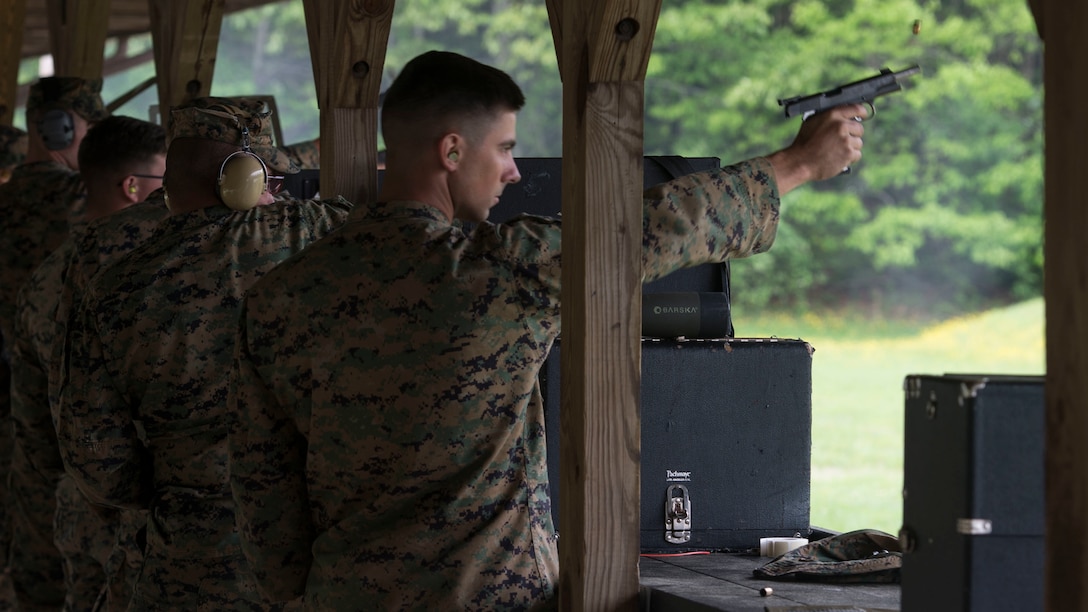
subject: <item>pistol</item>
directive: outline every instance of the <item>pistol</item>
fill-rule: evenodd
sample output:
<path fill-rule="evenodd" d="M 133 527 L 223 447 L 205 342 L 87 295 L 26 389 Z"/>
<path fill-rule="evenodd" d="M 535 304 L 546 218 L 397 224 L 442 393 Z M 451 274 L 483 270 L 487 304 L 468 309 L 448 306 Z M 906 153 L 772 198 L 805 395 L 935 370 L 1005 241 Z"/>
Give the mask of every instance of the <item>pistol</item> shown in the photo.
<path fill-rule="evenodd" d="M 871 116 L 876 113 L 872 102 L 877 97 L 896 92 L 902 89 L 900 80 L 920 72 L 919 66 L 915 65 L 898 72 L 893 72 L 887 68 L 883 68 L 878 75 L 840 86 L 815 94 L 777 100 L 779 105 L 785 107 L 785 117 L 801 115 L 804 120 L 813 115 L 844 104 L 868 104 Z"/>

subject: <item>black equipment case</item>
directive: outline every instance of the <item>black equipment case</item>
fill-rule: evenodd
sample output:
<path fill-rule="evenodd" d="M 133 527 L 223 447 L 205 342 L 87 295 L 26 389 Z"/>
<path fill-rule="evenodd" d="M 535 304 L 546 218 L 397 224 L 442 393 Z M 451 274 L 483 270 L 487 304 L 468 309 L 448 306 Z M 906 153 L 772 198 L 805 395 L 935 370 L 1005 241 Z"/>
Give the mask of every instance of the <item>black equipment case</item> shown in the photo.
<path fill-rule="evenodd" d="M 812 347 L 802 340 L 756 339 L 680 340 L 642 339 L 640 544 L 642 552 L 721 551 L 758 549 L 760 537 L 810 536 L 811 378 Z M 561 534 L 558 518 L 560 402 L 560 342 L 556 343 L 542 371 L 553 516 Z M 685 528 L 675 519 L 676 509 L 686 510 L 691 523 Z"/>
<path fill-rule="evenodd" d="M 912 375 L 905 379 L 905 431 L 903 527 L 899 535 L 904 550 L 902 572 L 902 612 L 972 611 L 987 612 L 1042 610 L 1044 606 L 1045 514 L 1044 454 L 1045 418 L 1044 377 L 964 374 Z"/>

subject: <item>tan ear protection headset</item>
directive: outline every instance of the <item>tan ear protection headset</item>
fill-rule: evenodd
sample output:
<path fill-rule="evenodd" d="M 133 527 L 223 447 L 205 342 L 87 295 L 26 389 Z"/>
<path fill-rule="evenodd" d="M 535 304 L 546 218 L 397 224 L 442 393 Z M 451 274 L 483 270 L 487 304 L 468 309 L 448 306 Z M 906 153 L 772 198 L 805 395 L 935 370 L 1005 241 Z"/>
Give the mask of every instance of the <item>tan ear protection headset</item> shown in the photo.
<path fill-rule="evenodd" d="M 242 129 L 243 149 L 227 156 L 222 162 L 217 179 L 217 194 L 226 206 L 234 210 L 245 211 L 256 206 L 267 187 L 268 175 L 267 167 L 263 160 L 250 150 L 248 129 L 243 122 Z"/>

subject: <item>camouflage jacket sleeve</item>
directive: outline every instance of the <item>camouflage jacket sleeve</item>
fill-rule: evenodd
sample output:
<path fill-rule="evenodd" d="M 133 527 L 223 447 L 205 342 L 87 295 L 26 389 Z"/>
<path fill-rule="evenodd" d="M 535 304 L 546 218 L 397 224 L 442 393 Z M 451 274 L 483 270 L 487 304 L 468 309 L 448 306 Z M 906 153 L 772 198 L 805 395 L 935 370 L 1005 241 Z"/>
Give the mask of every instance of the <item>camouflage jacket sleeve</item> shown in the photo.
<path fill-rule="evenodd" d="M 65 468 L 92 503 L 108 506 L 139 509 L 145 507 L 150 495 L 150 458 L 140 439 L 135 417 L 128 402 L 114 383 L 116 373 L 108 371 L 106 359 L 94 315 L 86 300 L 70 314 L 66 334 L 67 350 L 63 358 L 67 361 L 62 367 L 65 378 L 58 400 L 57 437 Z"/>
<path fill-rule="evenodd" d="M 688 175 L 648 189 L 644 194 L 643 260 L 644 282 L 655 280 L 682 266 L 741 257 L 766 251 L 771 247 L 776 234 L 779 216 L 779 197 L 771 166 L 767 160 L 760 158 L 717 169 Z"/>
<path fill-rule="evenodd" d="M 230 484 L 237 508 L 238 527 L 244 552 L 253 570 L 263 596 L 274 601 L 288 601 L 303 595 L 311 562 L 310 550 L 314 535 L 305 483 L 306 444 L 293 416 L 280 406 L 273 392 L 266 386 L 251 357 L 246 324 L 246 306 L 243 305 L 232 373 L 229 401 L 234 417 L 229 436 L 230 462 Z M 259 452 L 250 444 L 257 441 L 261 450 L 271 452 Z M 262 410 L 247 409 L 254 406 L 262 406 Z"/>

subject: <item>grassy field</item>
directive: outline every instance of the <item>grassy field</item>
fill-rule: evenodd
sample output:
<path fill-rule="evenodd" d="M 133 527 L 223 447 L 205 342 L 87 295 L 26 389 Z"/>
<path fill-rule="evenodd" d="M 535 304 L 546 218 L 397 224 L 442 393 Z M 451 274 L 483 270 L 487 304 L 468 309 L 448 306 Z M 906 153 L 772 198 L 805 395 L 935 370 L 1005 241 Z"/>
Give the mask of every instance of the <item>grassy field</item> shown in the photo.
<path fill-rule="evenodd" d="M 859 318 L 753 316 L 739 311 L 733 314 L 738 337 L 801 338 L 813 345 L 812 524 L 837 531 L 871 528 L 897 534 L 902 519 L 903 411 L 903 379 L 909 374 L 980 373 L 991 374 L 1041 374 L 1045 373 L 1044 306 L 1041 298 L 1009 307 L 927 326 L 905 323 L 872 322 Z"/>

